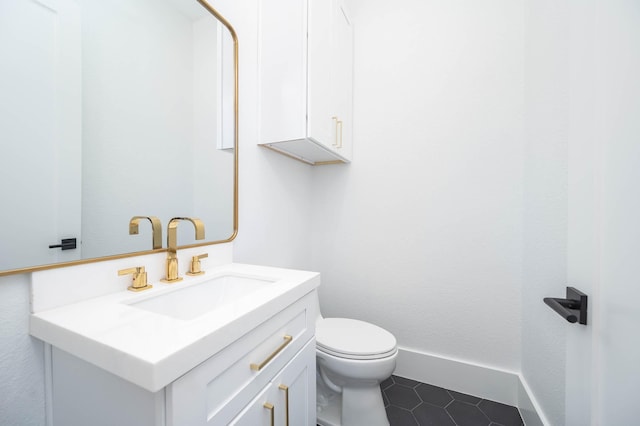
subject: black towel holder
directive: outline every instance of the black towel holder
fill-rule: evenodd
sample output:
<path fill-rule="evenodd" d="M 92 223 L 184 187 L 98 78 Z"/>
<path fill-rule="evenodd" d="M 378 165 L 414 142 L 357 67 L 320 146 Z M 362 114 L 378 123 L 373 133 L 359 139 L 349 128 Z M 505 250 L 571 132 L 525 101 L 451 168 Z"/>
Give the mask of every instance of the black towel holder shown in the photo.
<path fill-rule="evenodd" d="M 543 299 L 544 302 L 555 311 L 569 322 L 574 323 L 578 322 L 583 325 L 587 325 L 587 303 L 588 299 L 587 295 L 572 287 L 566 287 L 566 299 L 548 297 Z"/>

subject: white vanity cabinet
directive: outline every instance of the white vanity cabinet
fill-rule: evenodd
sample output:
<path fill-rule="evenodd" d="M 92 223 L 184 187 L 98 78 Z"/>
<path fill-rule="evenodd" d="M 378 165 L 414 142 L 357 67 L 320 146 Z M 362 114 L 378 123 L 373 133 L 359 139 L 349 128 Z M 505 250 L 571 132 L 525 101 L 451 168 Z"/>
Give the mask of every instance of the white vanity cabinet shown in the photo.
<path fill-rule="evenodd" d="M 353 43 L 352 27 L 343 0 L 271 0 L 262 4 L 260 27 L 260 113 L 261 121 L 260 144 L 266 147 L 311 164 L 350 162 L 352 155 L 352 103 Z"/>
<path fill-rule="evenodd" d="M 53 348 L 51 389 L 53 425 L 132 426 L 188 426 L 211 425 L 315 425 L 315 322 L 317 311 L 315 290 L 264 321 L 203 362 L 193 368 L 158 392 L 151 392 L 63 351 Z M 271 423 L 271 409 L 275 422 Z M 268 402 L 273 408 L 264 408 Z"/>

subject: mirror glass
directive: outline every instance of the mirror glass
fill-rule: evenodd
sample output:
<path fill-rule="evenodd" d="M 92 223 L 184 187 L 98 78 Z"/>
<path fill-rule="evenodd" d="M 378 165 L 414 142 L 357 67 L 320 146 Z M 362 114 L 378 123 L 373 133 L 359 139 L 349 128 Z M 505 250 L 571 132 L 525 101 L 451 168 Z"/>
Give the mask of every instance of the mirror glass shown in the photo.
<path fill-rule="evenodd" d="M 152 250 L 151 221 L 141 220 L 138 235 L 129 235 L 129 222 L 133 216 L 156 216 L 162 221 L 162 244 L 166 248 L 166 225 L 171 217 L 182 216 L 200 218 L 205 225 L 205 240 L 196 243 L 224 241 L 234 236 L 235 137 L 233 40 L 228 30 L 195 0 L 11 0 L 0 3 L 0 94 L 0 174 L 2 205 L 0 212 L 0 274 L 11 270 Z M 178 242 L 181 246 L 195 243 L 193 227 L 186 223 L 178 227 Z M 76 239 L 76 249 L 48 248 L 57 245 L 70 246 L 71 239 Z"/>

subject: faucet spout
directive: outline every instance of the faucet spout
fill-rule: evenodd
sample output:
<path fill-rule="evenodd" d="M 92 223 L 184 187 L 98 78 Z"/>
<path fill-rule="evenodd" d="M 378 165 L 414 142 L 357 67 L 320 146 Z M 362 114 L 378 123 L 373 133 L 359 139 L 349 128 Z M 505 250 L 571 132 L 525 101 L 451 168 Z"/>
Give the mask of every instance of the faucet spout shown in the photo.
<path fill-rule="evenodd" d="M 166 278 L 161 281 L 166 282 L 175 282 L 183 280 L 179 275 L 178 269 L 177 248 L 177 228 L 179 221 L 185 220 L 190 222 L 194 225 L 195 231 L 195 240 L 203 240 L 205 236 L 205 231 L 203 222 L 199 219 L 195 218 L 181 217 L 174 217 L 169 221 L 167 233 L 167 257 Z"/>
<path fill-rule="evenodd" d="M 150 221 L 152 228 L 152 249 L 158 249 L 162 248 L 162 227 L 160 219 L 154 216 L 135 216 L 131 218 L 129 225 L 129 235 L 139 235 L 139 223 L 141 219 L 146 219 Z"/>

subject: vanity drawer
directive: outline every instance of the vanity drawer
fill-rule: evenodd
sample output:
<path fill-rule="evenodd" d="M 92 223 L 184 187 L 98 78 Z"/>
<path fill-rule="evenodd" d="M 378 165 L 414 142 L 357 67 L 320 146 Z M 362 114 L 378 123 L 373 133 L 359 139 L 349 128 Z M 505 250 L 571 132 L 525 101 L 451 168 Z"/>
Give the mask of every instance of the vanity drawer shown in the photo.
<path fill-rule="evenodd" d="M 184 425 L 225 425 L 239 413 L 304 346 L 313 336 L 315 331 L 316 303 L 314 291 L 278 313 L 241 337 L 229 346 L 190 371 L 167 387 L 167 424 L 175 426 Z"/>

